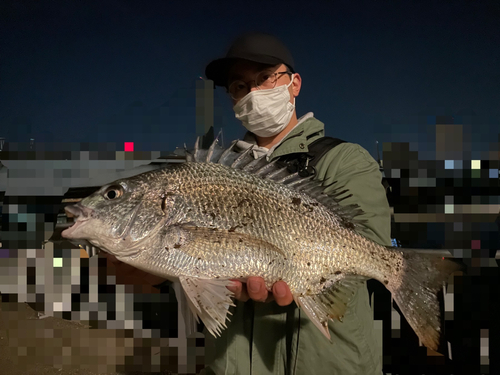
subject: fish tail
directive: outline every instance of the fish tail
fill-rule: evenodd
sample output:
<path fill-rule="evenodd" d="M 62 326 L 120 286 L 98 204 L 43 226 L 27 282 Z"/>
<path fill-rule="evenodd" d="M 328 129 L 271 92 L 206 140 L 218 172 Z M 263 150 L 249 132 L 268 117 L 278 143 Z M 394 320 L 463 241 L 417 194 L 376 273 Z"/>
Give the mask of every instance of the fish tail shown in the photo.
<path fill-rule="evenodd" d="M 421 254 L 410 251 L 403 251 L 404 264 L 399 278 L 400 282 L 398 286 L 392 288 L 388 286 L 392 293 L 393 297 L 410 325 L 425 346 L 433 350 L 437 350 L 439 343 L 441 332 L 441 320 L 440 307 L 437 294 L 452 273 L 462 269 L 464 267 L 455 261 L 433 255 Z"/>

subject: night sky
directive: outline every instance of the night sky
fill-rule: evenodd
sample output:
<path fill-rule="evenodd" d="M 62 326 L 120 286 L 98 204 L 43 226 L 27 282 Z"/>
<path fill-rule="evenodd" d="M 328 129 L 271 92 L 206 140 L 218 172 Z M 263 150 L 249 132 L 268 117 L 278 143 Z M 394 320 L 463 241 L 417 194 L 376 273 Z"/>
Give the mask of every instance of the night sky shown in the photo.
<path fill-rule="evenodd" d="M 472 132 L 473 150 L 480 151 L 490 148 L 489 142 L 497 142 L 500 131 L 500 6 L 498 1 L 257 1 L 253 2 L 177 1 L 41 1 L 1 0 L 0 8 L 0 135 L 11 141 L 26 141 L 33 136 L 37 142 L 116 142 L 119 149 L 126 140 L 136 142 L 136 150 L 170 150 L 195 140 L 195 87 L 208 62 L 224 55 L 232 40 L 242 32 L 261 31 L 275 34 L 289 47 L 295 60 L 296 70 L 303 78 L 302 90 L 296 102 L 298 117 L 310 111 L 326 125 L 327 134 L 360 144 L 374 154 L 375 142 L 412 141 L 419 149 L 432 148 L 434 116 L 451 116 Z M 225 140 L 243 137 L 244 129 L 234 117 L 229 98 L 222 87 L 215 90 L 215 129 L 224 128 Z"/>

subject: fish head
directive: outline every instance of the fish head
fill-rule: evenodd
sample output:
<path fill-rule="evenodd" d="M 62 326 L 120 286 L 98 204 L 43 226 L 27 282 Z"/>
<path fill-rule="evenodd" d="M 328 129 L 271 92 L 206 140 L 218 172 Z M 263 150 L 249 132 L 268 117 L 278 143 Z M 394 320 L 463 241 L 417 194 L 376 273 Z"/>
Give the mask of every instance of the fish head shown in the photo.
<path fill-rule="evenodd" d="M 130 178 L 116 181 L 105 186 L 76 204 L 65 207 L 66 213 L 74 216 L 74 224 L 61 233 L 62 237 L 72 240 L 86 240 L 105 251 L 120 257 L 134 255 L 144 247 L 146 242 L 152 240 L 151 235 L 161 224 L 166 222 L 169 216 L 163 211 L 165 192 L 155 188 L 155 184 L 151 179 L 137 178 Z"/>

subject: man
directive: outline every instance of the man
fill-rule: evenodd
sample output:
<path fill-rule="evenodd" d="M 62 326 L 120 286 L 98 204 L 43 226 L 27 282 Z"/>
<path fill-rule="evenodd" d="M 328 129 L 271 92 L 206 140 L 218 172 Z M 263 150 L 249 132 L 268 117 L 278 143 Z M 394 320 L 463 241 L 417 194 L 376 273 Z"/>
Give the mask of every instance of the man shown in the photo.
<path fill-rule="evenodd" d="M 295 304 L 286 282 L 278 281 L 268 293 L 262 278 L 248 278 L 246 285 L 239 282 L 230 287 L 238 301 L 227 327 L 218 339 L 206 334 L 206 374 L 297 374 L 365 374 L 381 374 L 382 364 L 381 349 L 373 330 L 373 322 L 366 284 L 359 289 L 349 304 L 343 322 L 330 322 L 331 344 Z M 237 148 L 243 150 L 254 145 L 254 157 L 265 154 L 270 161 L 288 154 L 307 152 L 311 143 L 324 136 L 324 125 L 309 112 L 297 120 L 295 103 L 301 88 L 302 78 L 295 70 L 291 54 L 279 40 L 270 35 L 254 33 L 244 35 L 235 41 L 224 58 L 213 61 L 206 67 L 206 76 L 218 86 L 225 87 L 231 99 L 236 116 L 248 131 L 242 140 L 237 142 Z M 355 144 L 346 142 L 334 147 L 324 155 L 316 166 L 317 178 L 327 185 L 333 182 L 348 189 L 351 196 L 343 200 L 342 204 L 358 204 L 364 212 L 362 216 L 367 222 L 361 234 L 381 244 L 390 245 L 390 213 L 378 165 L 365 149 Z"/>

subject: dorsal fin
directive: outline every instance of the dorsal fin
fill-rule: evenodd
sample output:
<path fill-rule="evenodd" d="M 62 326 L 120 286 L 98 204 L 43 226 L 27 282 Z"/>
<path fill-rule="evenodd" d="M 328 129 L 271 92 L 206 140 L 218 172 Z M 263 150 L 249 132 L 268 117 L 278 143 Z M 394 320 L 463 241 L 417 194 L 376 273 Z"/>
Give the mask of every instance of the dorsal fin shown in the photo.
<path fill-rule="evenodd" d="M 336 184 L 336 180 L 325 187 L 318 180 L 313 180 L 313 176 L 305 177 L 300 177 L 297 172 L 293 173 L 276 160 L 268 162 L 266 154 L 255 159 L 253 151 L 253 146 L 248 148 L 242 152 L 238 152 L 234 149 L 238 141 L 234 141 L 227 149 L 224 149 L 218 144 L 220 132 L 208 150 L 204 150 L 200 148 L 201 142 L 198 137 L 193 153 L 186 152 L 187 162 L 210 163 L 220 164 L 235 169 L 284 185 L 297 192 L 308 196 L 324 206 L 339 217 L 344 222 L 357 226 L 363 225 L 363 221 L 356 218 L 364 212 L 356 205 L 341 205 L 340 202 L 351 196 L 345 187 L 332 187 Z M 324 193 L 328 187 L 329 193 Z"/>
<path fill-rule="evenodd" d="M 216 163 L 219 159 L 224 150 L 220 147 L 219 146 L 219 141 L 222 135 L 222 129 L 221 129 L 218 134 L 215 138 L 208 151 L 205 159 L 207 163 L 212 162 Z"/>
<path fill-rule="evenodd" d="M 236 169 L 241 169 L 255 159 L 252 156 L 253 146 L 251 146 L 242 153 L 240 155 L 233 163 L 230 167 Z"/>
<path fill-rule="evenodd" d="M 228 166 L 232 164 L 233 162 L 237 157 L 238 153 L 234 152 L 233 150 L 237 143 L 237 141 L 233 141 L 229 148 L 223 151 L 223 152 L 220 157 L 217 161 L 216 163 Z"/>
<path fill-rule="evenodd" d="M 214 139 L 216 140 L 213 142 L 208 150 L 206 158 L 206 162 L 208 163 L 211 162 L 211 159 L 214 152 L 215 146 L 217 145 L 218 141 L 218 139 Z"/>
<path fill-rule="evenodd" d="M 269 164 L 269 163 L 265 157 L 261 157 L 254 160 L 247 164 L 242 170 L 246 172 L 250 172 L 255 171 L 259 169 L 263 166 Z"/>
<path fill-rule="evenodd" d="M 263 178 L 277 169 L 277 160 L 276 160 L 269 163 L 263 165 L 259 168 L 252 173 Z M 261 157 L 261 158 L 265 159 L 265 156 Z"/>
<path fill-rule="evenodd" d="M 289 167 L 285 166 L 272 172 L 267 175 L 266 174 L 266 178 L 271 180 L 276 181 L 285 177 L 289 175 L 288 168 Z"/>

